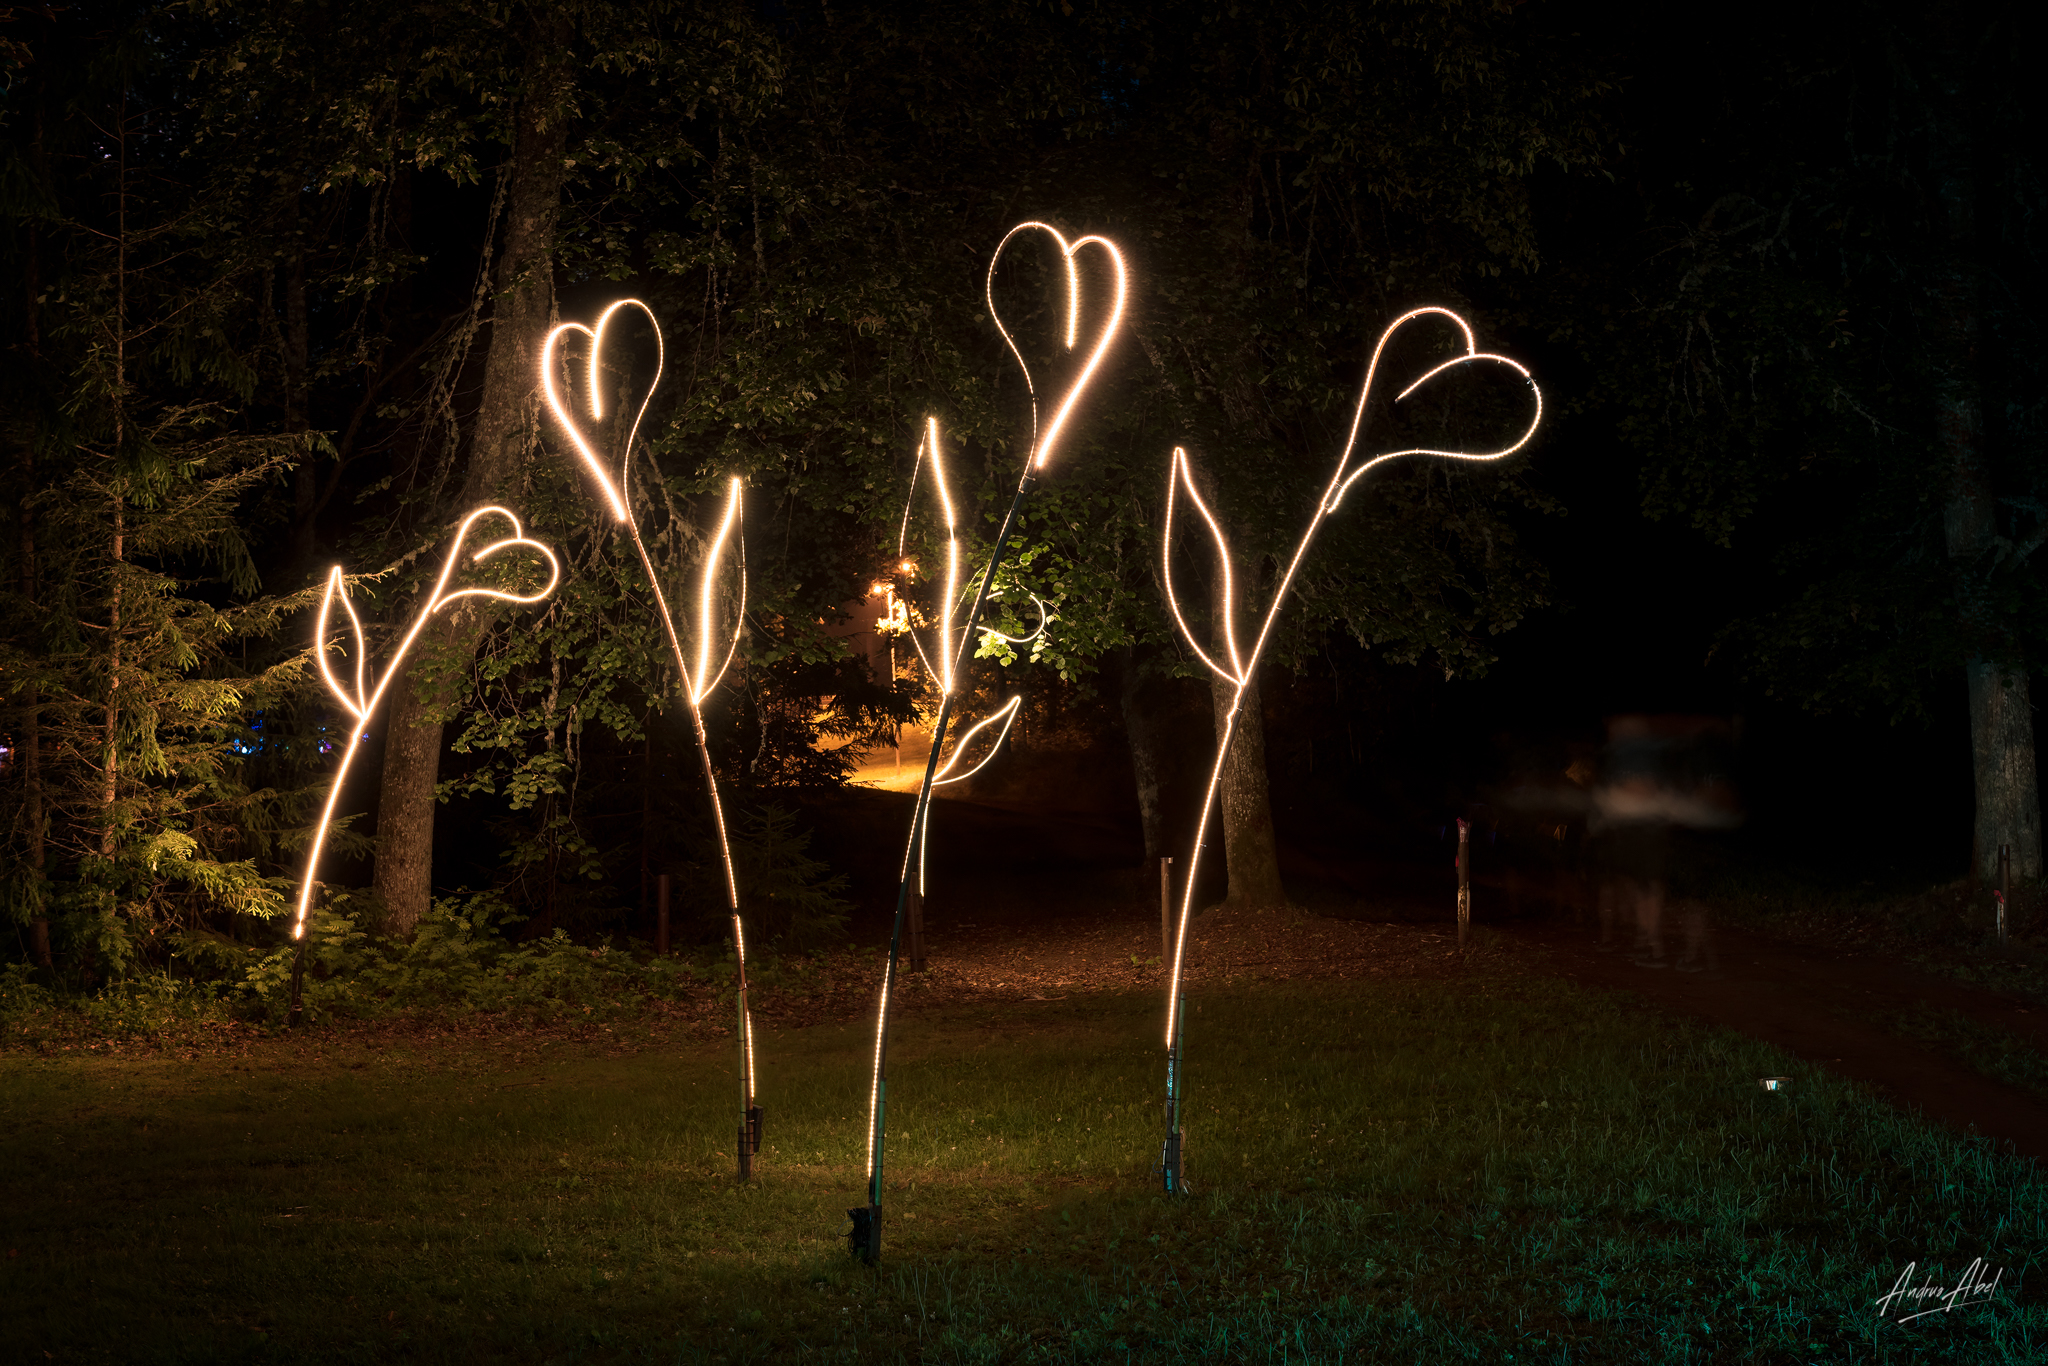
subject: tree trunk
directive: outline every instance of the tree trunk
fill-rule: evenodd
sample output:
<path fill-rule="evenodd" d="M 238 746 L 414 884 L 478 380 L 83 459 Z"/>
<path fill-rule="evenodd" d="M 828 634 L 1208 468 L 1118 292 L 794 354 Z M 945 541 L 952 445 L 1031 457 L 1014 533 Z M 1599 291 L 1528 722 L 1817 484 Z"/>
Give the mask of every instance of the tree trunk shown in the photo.
<path fill-rule="evenodd" d="M 536 21 L 509 174 L 504 240 L 496 272 L 484 385 L 472 434 L 468 469 L 455 515 L 516 489 L 535 436 L 538 355 L 554 313 L 551 261 L 560 207 L 566 144 L 563 110 L 570 32 L 558 19 Z M 454 610 L 423 633 L 406 677 L 390 690 L 385 767 L 380 788 L 374 887 L 391 933 L 409 937 L 431 904 L 434 802 L 449 686 L 434 682 L 459 676 L 495 617 L 489 610 Z"/>
<path fill-rule="evenodd" d="M 109 676 L 103 714 L 103 764 L 101 774 L 101 798 L 99 854 L 110 861 L 116 853 L 118 835 L 116 813 L 119 790 L 119 757 L 118 746 L 122 652 L 123 563 L 125 558 L 125 516 L 124 495 L 118 490 L 111 501 L 112 528 L 109 547 L 111 579 L 108 634 L 109 648 Z"/>
<path fill-rule="evenodd" d="M 1287 905 L 1280 877 L 1270 804 L 1260 688 L 1255 673 L 1239 704 L 1234 735 L 1224 759 L 1219 790 L 1228 876 L 1225 910 L 1271 911 Z M 1219 165 L 1238 165 L 1244 170 L 1235 187 L 1216 196 L 1212 220 L 1217 254 L 1232 263 L 1231 273 L 1248 298 L 1253 274 L 1255 202 L 1253 188 L 1260 176 L 1259 154 L 1248 142 L 1239 121 L 1218 116 L 1210 127 L 1210 153 Z M 1274 435 L 1258 379 L 1264 368 L 1249 328 L 1233 328 L 1231 361 L 1216 378 L 1216 396 L 1234 443 L 1252 448 L 1270 442 Z M 1212 676 L 1211 690 L 1217 736 L 1222 738 L 1236 687 Z M 1239 592 L 1246 591 L 1257 574 L 1253 564 L 1245 564 Z M 1218 582 L 1217 615 L 1251 604 L 1222 602 Z M 1214 507 L 1226 506 L 1211 486 L 1204 492 Z M 1239 637 L 1247 646 L 1253 636 Z"/>
<path fill-rule="evenodd" d="M 31 882 L 28 897 L 32 909 L 28 920 L 30 956 L 36 967 L 48 973 L 54 968 L 45 901 L 46 845 L 40 735 L 40 682 L 31 676 L 19 692 L 22 727 L 20 746 L 24 786 L 23 815 L 27 848 L 26 861 Z M 23 602 L 33 616 L 38 598 L 34 513 L 27 494 L 35 489 L 33 443 L 24 443 L 21 455 L 24 497 L 18 509 L 19 577 Z"/>
<path fill-rule="evenodd" d="M 1937 18 L 1927 112 L 1928 161 L 1934 190 L 1933 237 L 1924 332 L 1936 403 L 1936 441 L 1948 482 L 1944 530 L 1965 623 L 1977 642 L 1966 667 L 1976 802 L 1972 866 L 1978 877 L 1992 877 L 2000 845 L 2008 845 L 2021 876 L 2041 875 L 2041 822 L 2027 676 L 1999 658 L 2010 654 L 2009 632 L 1990 607 L 1985 576 L 1995 570 L 1999 534 L 1996 499 L 1982 441 L 1977 352 L 1980 331 L 1978 246 L 1974 223 L 1974 151 L 1968 116 L 1966 55 L 1957 17 Z"/>
<path fill-rule="evenodd" d="M 2041 871 L 2041 820 L 2028 678 L 2023 674 L 2004 676 L 1996 664 L 1975 658 L 1966 665 L 1976 799 L 1974 842 L 1975 867 L 1986 881 L 1994 878 L 2000 845 L 2010 847 L 2014 872 L 2025 877 L 2038 877 Z"/>
<path fill-rule="evenodd" d="M 1162 796 L 1166 764 L 1166 722 L 1156 699 L 1147 695 L 1160 691 L 1157 687 L 1147 689 L 1136 651 L 1128 647 L 1121 654 L 1120 702 L 1125 734 L 1131 758 L 1147 866 L 1152 866 L 1158 859 L 1175 856 Z"/>
<path fill-rule="evenodd" d="M 1260 692 L 1256 677 L 1239 704 L 1234 735 L 1222 768 L 1219 792 L 1229 887 L 1223 909 L 1262 911 L 1282 909 L 1287 904 L 1278 866 L 1276 838 L 1270 808 Z M 1217 677 L 1211 683 L 1217 737 L 1224 735 L 1235 687 Z"/>

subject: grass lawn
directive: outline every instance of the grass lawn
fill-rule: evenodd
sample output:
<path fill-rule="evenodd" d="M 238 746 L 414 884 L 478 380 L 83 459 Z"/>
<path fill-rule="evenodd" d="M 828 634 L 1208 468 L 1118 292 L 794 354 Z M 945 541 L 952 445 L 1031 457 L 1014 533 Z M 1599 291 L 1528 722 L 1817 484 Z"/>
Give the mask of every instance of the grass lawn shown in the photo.
<path fill-rule="evenodd" d="M 1189 1016 L 1191 1199 L 1168 1203 L 1148 1171 L 1158 1149 L 1158 1001 L 1110 994 L 926 1013 L 904 1021 L 892 1050 L 890 1180 L 881 1268 L 850 1262 L 842 1234 L 861 1187 L 869 1032 L 865 1022 L 763 1034 L 761 1078 L 767 1137 L 757 1184 L 734 1188 L 729 1049 L 686 1040 L 628 1051 L 612 1035 L 570 1040 L 333 1032 L 184 1060 L 0 1054 L 0 1359 L 11 1362 L 702 1361 L 2039 1361 L 2048 1358 L 2048 1315 L 2034 1275 L 2048 1247 L 2048 1198 L 2032 1167 L 1919 1123 L 1767 1048 L 1563 984 L 1490 968 L 1440 980 L 1266 984 L 1200 993 Z M 1952 1286 L 1978 1256 L 2004 1275 L 1991 1300 L 1900 1325 L 1874 1305 L 1911 1261 Z M 1796 1078 L 1775 1095 L 1755 1083 L 1773 1072 Z"/>

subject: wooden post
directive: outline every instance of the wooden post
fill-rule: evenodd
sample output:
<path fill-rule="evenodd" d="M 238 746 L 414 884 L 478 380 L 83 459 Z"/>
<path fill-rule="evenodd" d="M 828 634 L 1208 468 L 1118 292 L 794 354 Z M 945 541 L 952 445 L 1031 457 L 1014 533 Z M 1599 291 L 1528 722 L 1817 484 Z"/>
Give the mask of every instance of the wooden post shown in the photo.
<path fill-rule="evenodd" d="M 669 873 L 661 873 L 657 880 L 656 955 L 666 957 L 670 952 L 670 896 L 671 882 Z"/>
<path fill-rule="evenodd" d="M 1162 857 L 1159 861 L 1160 887 L 1161 951 L 1160 961 L 1163 968 L 1171 971 L 1172 939 L 1172 921 L 1171 910 L 1172 890 L 1171 857 Z"/>
<path fill-rule="evenodd" d="M 912 972 L 923 972 L 926 968 L 926 958 L 923 934 L 923 912 L 924 898 L 921 888 L 913 884 L 908 893 L 907 924 Z"/>
<path fill-rule="evenodd" d="M 2011 892 L 2010 867 L 2010 846 L 2001 844 L 1998 861 L 1999 885 L 1997 896 L 1997 910 L 1996 935 L 1999 952 L 2004 953 L 2008 946 L 2008 921 Z"/>
<path fill-rule="evenodd" d="M 1459 942 L 1461 948 L 1465 947 L 1469 937 L 1470 915 L 1470 827 L 1468 822 L 1461 818 L 1458 822 L 1458 848 L 1457 859 L 1458 879 L 1457 918 Z"/>

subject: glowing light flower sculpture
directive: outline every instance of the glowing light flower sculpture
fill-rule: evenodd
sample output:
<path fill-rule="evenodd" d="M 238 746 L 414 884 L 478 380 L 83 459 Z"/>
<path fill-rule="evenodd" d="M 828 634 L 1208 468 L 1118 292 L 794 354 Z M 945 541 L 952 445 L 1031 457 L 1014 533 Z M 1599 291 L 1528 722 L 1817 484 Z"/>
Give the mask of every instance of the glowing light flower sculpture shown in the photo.
<path fill-rule="evenodd" d="M 961 599 L 959 534 L 956 515 L 946 478 L 937 419 L 930 416 L 919 448 L 899 537 L 898 562 L 905 572 L 915 563 L 909 556 L 909 530 L 918 477 L 928 460 L 931 467 L 931 479 L 945 526 L 946 564 L 942 593 L 932 624 L 932 649 L 919 640 L 908 604 L 890 593 L 889 615 L 877 623 L 879 629 L 907 636 L 943 699 L 954 694 L 959 656 L 954 644 L 954 618 Z M 1022 695 L 1016 694 L 990 716 L 974 724 L 956 742 L 931 779 L 932 788 L 970 779 L 995 758 L 1021 707 Z M 1048 618 L 1043 602 L 1032 595 L 1039 612 L 1039 625 L 1030 635 L 1015 638 L 988 626 L 980 628 L 982 639 L 999 639 L 1014 645 L 1028 644 L 1043 634 Z M 954 772 L 977 739 L 990 726 L 1000 726 L 984 755 L 964 772 Z M 919 856 L 917 890 L 923 896 L 930 810 L 926 807 L 926 825 L 916 843 Z"/>
<path fill-rule="evenodd" d="M 1167 1131 L 1157 1168 L 1168 1194 L 1182 1191 L 1182 1130 L 1178 1118 L 1184 1098 L 1184 999 L 1180 988 L 1188 929 L 1208 827 L 1241 706 L 1293 582 L 1318 531 L 1362 477 L 1379 465 L 1413 455 L 1471 462 L 1497 461 L 1521 449 L 1532 438 L 1542 418 L 1542 396 L 1527 368 L 1509 357 L 1478 351 L 1472 329 L 1459 315 L 1440 307 L 1423 307 L 1400 316 L 1386 328 L 1374 349 L 1340 459 L 1281 578 L 1249 652 L 1241 650 L 1234 622 L 1238 605 L 1229 549 L 1216 519 L 1198 491 L 1185 449 L 1173 450 L 1167 497 L 1162 570 L 1166 597 L 1180 631 L 1202 663 L 1235 689 L 1224 723 L 1185 878 L 1168 987 L 1165 1038 L 1167 1050 Z M 1394 397 L 1402 402 L 1437 376 L 1461 367 L 1485 364 L 1504 366 L 1526 382 L 1534 408 L 1528 425 L 1511 444 L 1492 452 L 1478 453 L 1415 447 L 1358 460 L 1356 451 L 1388 343 L 1408 324 L 1428 317 L 1448 320 L 1463 342 L 1463 352 L 1425 370 Z M 1183 496 L 1192 505 L 1212 541 L 1221 573 L 1220 642 L 1212 638 L 1206 648 L 1183 612 L 1175 591 L 1172 568 L 1176 505 Z"/>
<path fill-rule="evenodd" d="M 736 1148 L 738 1177 L 746 1181 L 761 1143 L 762 1116 L 757 1100 L 754 1041 L 749 1003 L 744 927 L 729 839 L 701 709 L 730 666 L 743 630 L 746 589 L 744 554 L 739 535 L 743 481 L 731 478 L 722 518 L 704 561 L 698 593 L 694 666 L 687 655 L 658 574 L 632 511 L 630 473 L 635 437 L 662 374 L 664 356 L 659 324 L 650 308 L 638 299 L 624 299 L 607 306 L 592 328 L 576 322 L 557 325 L 546 338 L 541 357 L 542 388 L 547 405 L 599 488 L 608 508 L 632 542 L 652 591 L 664 635 L 671 648 L 683 698 L 692 721 L 723 863 L 737 965 L 735 989 L 739 1108 Z M 587 340 L 587 402 L 592 423 L 604 418 L 601 362 L 608 326 L 625 309 L 638 309 L 652 328 L 656 344 L 656 370 L 628 427 L 615 476 L 598 454 L 597 443 L 576 418 L 561 388 L 559 350 L 566 337 L 579 335 Z M 729 543 L 735 546 L 739 588 L 729 636 L 717 626 L 716 595 L 719 566 Z"/>
<path fill-rule="evenodd" d="M 1095 234 L 1070 241 L 1049 224 L 1031 220 L 1010 229 L 991 258 L 985 289 L 989 315 L 1024 374 L 1030 399 L 1034 434 L 1011 505 L 1002 523 L 957 636 L 944 626 L 936 653 L 949 661 L 937 675 L 944 689 L 933 729 L 932 742 L 912 819 L 878 1009 L 871 1080 L 867 1204 L 849 1210 L 854 1225 L 849 1236 L 853 1253 L 871 1262 L 880 1257 L 885 1128 L 888 1024 L 912 877 L 921 879 L 932 790 L 946 775 L 974 733 L 970 731 L 942 770 L 941 761 L 957 690 L 954 685 L 967 642 L 974 637 L 1015 522 L 1041 471 L 1049 464 L 1121 326 L 1127 301 L 1128 279 L 1123 257 L 1114 243 Z M 1085 248 L 1096 248 L 1105 258 L 1111 281 L 1111 297 L 1101 325 L 1072 380 L 1043 429 L 1038 427 L 1038 392 L 1030 369 L 995 304 L 995 274 L 1010 243 L 1025 233 L 1044 233 L 1059 250 L 1066 291 L 1064 349 L 1072 353 L 1080 345 L 1083 286 L 1076 256 Z M 957 578 L 957 538 L 949 551 L 949 585 L 944 614 L 949 619 Z M 928 425 L 927 448 L 939 470 L 935 422 Z M 976 731 L 1016 712 L 1017 698 L 1002 711 L 980 723 Z M 954 519 L 941 475 L 941 496 L 950 530 Z"/>
<path fill-rule="evenodd" d="M 311 904 L 317 882 L 317 872 L 344 783 L 362 744 L 369 738 L 363 727 L 401 671 L 405 657 L 434 614 L 453 603 L 471 597 L 526 606 L 548 598 L 560 581 L 560 565 L 550 547 L 526 537 L 518 517 L 503 506 L 489 505 L 468 513 L 460 523 L 435 586 L 386 664 L 373 689 L 368 682 L 368 648 L 360 618 L 348 597 L 345 578 L 339 564 L 330 570 L 316 621 L 314 655 L 318 670 L 330 693 L 350 716 L 349 735 L 312 841 L 296 906 L 292 935 L 295 945 L 289 1016 L 295 1025 L 301 1017 L 304 961 Z M 450 582 L 464 558 L 470 531 L 480 520 L 495 516 L 509 521 L 513 533 L 469 554 L 467 562 L 475 565 L 513 548 L 529 548 L 548 564 L 547 584 L 533 594 L 479 586 L 449 590 Z M 348 650 L 354 659 L 352 684 L 337 677 L 328 661 L 330 619 L 338 601 L 353 631 Z"/>

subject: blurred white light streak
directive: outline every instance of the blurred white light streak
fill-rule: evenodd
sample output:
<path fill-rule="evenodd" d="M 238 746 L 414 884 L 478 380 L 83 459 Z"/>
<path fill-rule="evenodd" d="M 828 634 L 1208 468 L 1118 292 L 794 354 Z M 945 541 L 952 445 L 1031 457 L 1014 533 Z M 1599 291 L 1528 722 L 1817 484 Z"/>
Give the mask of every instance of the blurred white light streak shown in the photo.
<path fill-rule="evenodd" d="M 1165 592 L 1178 629 L 1204 664 L 1236 689 L 1225 719 L 1186 874 L 1169 984 L 1165 1042 L 1170 1051 L 1174 1048 L 1187 932 L 1208 825 L 1241 706 L 1293 582 L 1317 532 L 1356 482 L 1377 465 L 1407 456 L 1429 456 L 1471 462 L 1497 461 L 1522 449 L 1533 436 L 1543 415 L 1542 394 L 1527 367 L 1508 357 L 1477 351 L 1473 332 L 1463 318 L 1446 308 L 1432 306 L 1415 309 L 1391 322 L 1375 345 L 1338 465 L 1275 590 L 1249 655 L 1240 654 L 1234 623 L 1237 607 L 1229 546 L 1218 523 L 1198 491 L 1185 449 L 1175 448 L 1169 474 L 1162 569 Z M 1449 319 L 1463 339 L 1465 353 L 1430 368 L 1397 393 L 1395 403 L 1406 399 L 1434 377 L 1458 366 L 1489 362 L 1507 367 L 1527 384 L 1534 403 L 1531 422 L 1513 443 L 1496 451 L 1477 453 L 1416 447 L 1383 453 L 1356 465 L 1352 464 L 1384 353 L 1390 341 L 1406 324 L 1426 316 Z M 1227 668 L 1204 647 L 1184 613 L 1174 588 L 1172 571 L 1174 504 L 1183 495 L 1193 504 L 1208 530 L 1221 571 L 1222 589 L 1219 606 Z"/>
<path fill-rule="evenodd" d="M 525 537 L 519 518 L 505 507 L 490 505 L 471 511 L 460 523 L 435 586 L 390 658 L 374 691 L 365 694 L 368 647 L 360 618 L 348 598 L 343 571 L 338 564 L 330 570 L 316 620 L 314 652 L 319 671 L 330 692 L 355 721 L 315 831 L 296 907 L 292 939 L 303 940 L 319 864 L 346 776 L 368 733 L 357 728 L 380 703 L 393 680 L 401 674 L 404 658 L 432 616 L 449 604 L 469 596 L 524 606 L 548 598 L 560 581 L 560 563 L 550 547 Z M 471 553 L 469 563 L 476 564 L 508 548 L 527 547 L 538 553 L 549 565 L 548 583 L 536 593 L 524 594 L 489 588 L 464 588 L 449 593 L 447 586 L 463 556 L 465 539 L 477 521 L 495 514 L 511 522 L 514 534 Z M 327 661 L 329 621 L 332 605 L 339 600 L 352 626 L 355 682 L 351 691 L 336 678 Z"/>

